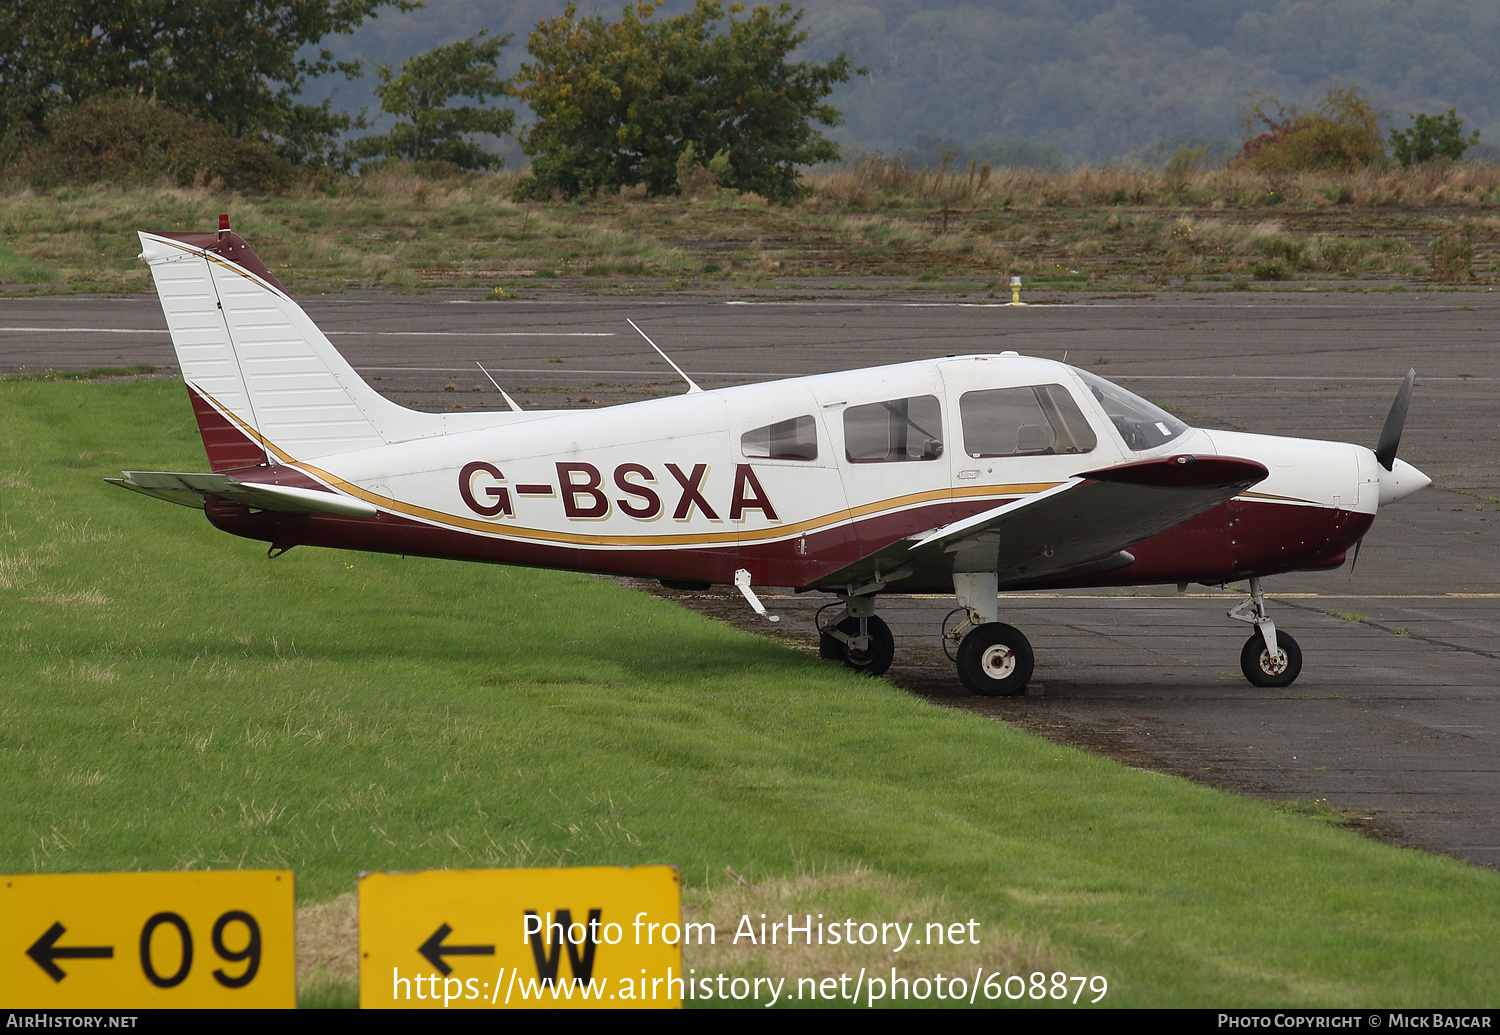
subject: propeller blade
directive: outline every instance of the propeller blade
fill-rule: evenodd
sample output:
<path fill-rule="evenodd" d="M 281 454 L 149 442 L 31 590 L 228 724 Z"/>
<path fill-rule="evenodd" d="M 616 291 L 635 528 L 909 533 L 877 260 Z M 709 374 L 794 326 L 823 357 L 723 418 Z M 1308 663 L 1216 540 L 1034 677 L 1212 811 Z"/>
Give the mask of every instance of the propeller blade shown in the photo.
<path fill-rule="evenodd" d="M 1356 568 L 1363 541 L 1363 536 L 1355 544 L 1353 557 L 1351 561 L 1349 572 L 1351 578 Z"/>
<path fill-rule="evenodd" d="M 1395 398 L 1384 425 L 1375 451 L 1376 459 L 1385 470 L 1392 471 L 1407 413 L 1415 378 L 1415 369 L 1410 369 Z"/>

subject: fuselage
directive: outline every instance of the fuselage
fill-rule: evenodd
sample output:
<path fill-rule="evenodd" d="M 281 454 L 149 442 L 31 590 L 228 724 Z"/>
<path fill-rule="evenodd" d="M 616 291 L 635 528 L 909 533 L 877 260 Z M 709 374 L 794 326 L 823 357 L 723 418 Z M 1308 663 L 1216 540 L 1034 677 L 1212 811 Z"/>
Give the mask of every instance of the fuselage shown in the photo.
<path fill-rule="evenodd" d="M 1400 461 L 1387 473 L 1362 445 L 1193 429 L 1116 386 L 1061 363 L 1007 354 L 958 357 L 785 380 L 584 411 L 551 411 L 484 427 L 308 459 L 281 453 L 275 465 L 234 472 L 239 479 L 335 489 L 376 506 L 373 518 L 260 511 L 210 498 L 207 515 L 220 529 L 283 546 L 303 544 L 727 584 L 744 568 L 758 585 L 830 589 L 840 568 L 887 545 L 1056 487 L 1084 472 L 1167 455 L 1229 456 L 1261 462 L 1270 474 L 1262 483 L 1173 530 L 1128 546 L 1135 562 L 1105 574 L 1050 581 L 1046 585 L 1117 585 L 1224 581 L 1297 569 L 1334 567 L 1370 527 L 1378 506 L 1427 485 L 1426 477 Z M 919 572 L 899 587 L 902 592 L 951 592 L 948 574 Z"/>

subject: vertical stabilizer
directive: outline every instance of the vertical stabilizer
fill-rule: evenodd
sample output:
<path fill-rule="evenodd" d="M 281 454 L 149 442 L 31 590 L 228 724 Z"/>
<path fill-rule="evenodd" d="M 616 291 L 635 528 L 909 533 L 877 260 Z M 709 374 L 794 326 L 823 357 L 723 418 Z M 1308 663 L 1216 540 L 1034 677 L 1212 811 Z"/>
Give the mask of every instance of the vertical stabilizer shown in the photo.
<path fill-rule="evenodd" d="M 306 459 L 443 433 L 443 416 L 408 410 L 378 395 L 354 371 L 223 218 L 219 233 L 141 233 L 142 257 L 150 266 L 184 378 L 194 394 L 195 409 L 215 470 L 267 461 L 261 445 L 295 459 Z"/>

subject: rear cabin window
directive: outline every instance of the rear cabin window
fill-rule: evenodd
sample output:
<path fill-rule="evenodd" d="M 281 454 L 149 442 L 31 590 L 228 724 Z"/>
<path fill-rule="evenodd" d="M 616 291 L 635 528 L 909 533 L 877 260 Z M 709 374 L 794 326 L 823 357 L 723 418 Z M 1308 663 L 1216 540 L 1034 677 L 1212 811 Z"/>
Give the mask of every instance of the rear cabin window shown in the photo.
<path fill-rule="evenodd" d="M 1060 384 L 998 389 L 965 393 L 959 400 L 964 447 L 968 455 L 975 458 L 1029 455 L 1077 454 L 1092 451 L 1097 443 L 1095 434 L 1069 392 Z"/>
<path fill-rule="evenodd" d="M 844 434 L 847 460 L 854 463 L 894 462 L 936 460 L 942 455 L 943 447 L 940 403 L 935 396 L 925 395 L 849 407 L 844 412 Z"/>
<path fill-rule="evenodd" d="M 809 461 L 816 459 L 818 454 L 815 420 L 810 416 L 800 416 L 752 430 L 743 434 L 741 440 L 743 455 L 748 458 Z"/>

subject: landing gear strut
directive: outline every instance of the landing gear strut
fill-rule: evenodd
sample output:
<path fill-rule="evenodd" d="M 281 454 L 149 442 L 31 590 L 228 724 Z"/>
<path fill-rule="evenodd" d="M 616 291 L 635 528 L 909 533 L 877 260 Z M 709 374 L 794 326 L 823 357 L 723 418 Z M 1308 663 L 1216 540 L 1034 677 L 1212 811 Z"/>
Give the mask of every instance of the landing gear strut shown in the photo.
<path fill-rule="evenodd" d="M 957 643 L 956 665 L 960 680 L 972 693 L 982 696 L 1016 696 L 1024 691 L 1034 669 L 1034 655 L 1028 640 L 1018 629 L 998 621 L 997 576 L 994 572 L 960 573 L 953 574 L 958 606 L 965 617 L 953 630 L 944 632 L 945 641 Z"/>
<path fill-rule="evenodd" d="M 1284 632 L 1278 633 L 1272 620 L 1268 617 L 1259 578 L 1251 577 L 1250 582 L 1250 596 L 1228 613 L 1228 617 L 1256 626 L 1257 631 L 1251 635 L 1242 648 L 1240 660 L 1242 671 L 1249 682 L 1258 687 L 1271 688 L 1290 686 L 1300 674 L 1302 659 L 1300 648 L 1294 638 Z"/>

